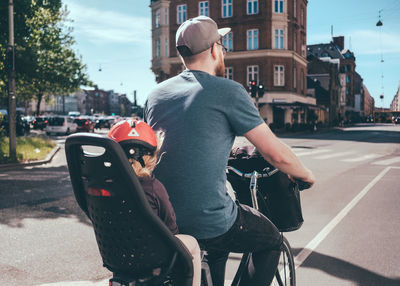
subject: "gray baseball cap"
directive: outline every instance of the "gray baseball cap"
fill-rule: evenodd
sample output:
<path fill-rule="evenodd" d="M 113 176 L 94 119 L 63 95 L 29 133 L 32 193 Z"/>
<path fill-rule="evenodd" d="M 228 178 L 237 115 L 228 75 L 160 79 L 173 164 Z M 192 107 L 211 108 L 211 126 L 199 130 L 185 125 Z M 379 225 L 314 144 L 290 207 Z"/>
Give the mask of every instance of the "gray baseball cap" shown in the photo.
<path fill-rule="evenodd" d="M 231 30 L 231 28 L 224 28 L 218 29 L 216 22 L 210 18 L 206 16 L 199 16 L 194 18 L 186 20 L 185 22 L 181 24 L 176 33 L 176 46 L 179 52 L 183 56 L 191 56 L 197 54 L 206 50 L 211 47 L 213 43 L 217 42 L 222 37 L 229 33 Z"/>

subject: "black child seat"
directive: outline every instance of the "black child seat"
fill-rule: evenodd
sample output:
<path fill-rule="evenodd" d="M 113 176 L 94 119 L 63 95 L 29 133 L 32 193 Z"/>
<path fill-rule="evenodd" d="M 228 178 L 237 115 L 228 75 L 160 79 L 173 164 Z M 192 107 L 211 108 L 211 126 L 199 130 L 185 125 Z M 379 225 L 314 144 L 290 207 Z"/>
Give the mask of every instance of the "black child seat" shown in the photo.
<path fill-rule="evenodd" d="M 169 230 L 150 207 L 140 183 L 120 145 L 111 139 L 97 134 L 81 133 L 68 136 L 65 145 L 68 166 L 75 197 L 80 207 L 90 219 L 93 225 L 98 246 L 103 262 L 103 266 L 113 272 L 113 277 L 110 281 L 118 282 L 122 285 L 192 285 L 193 269 L 191 255 L 176 237 Z M 96 154 L 85 151 L 91 148 L 96 150 Z M 100 154 L 99 149 L 105 153 Z M 170 280 L 170 284 L 164 283 Z"/>

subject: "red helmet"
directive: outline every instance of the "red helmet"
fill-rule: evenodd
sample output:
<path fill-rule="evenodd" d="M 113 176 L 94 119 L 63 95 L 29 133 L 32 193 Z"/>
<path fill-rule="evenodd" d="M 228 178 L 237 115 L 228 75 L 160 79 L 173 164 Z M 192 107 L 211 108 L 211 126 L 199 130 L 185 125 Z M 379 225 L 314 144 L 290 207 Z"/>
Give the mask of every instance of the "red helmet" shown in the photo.
<path fill-rule="evenodd" d="M 142 157 L 144 155 L 149 155 L 153 154 L 157 147 L 157 139 L 155 134 L 152 128 L 146 123 L 142 121 L 134 120 L 125 120 L 119 122 L 112 127 L 108 133 L 108 137 L 112 138 L 121 145 L 129 159 L 130 157 L 140 162 L 144 167 L 144 163 Z"/>

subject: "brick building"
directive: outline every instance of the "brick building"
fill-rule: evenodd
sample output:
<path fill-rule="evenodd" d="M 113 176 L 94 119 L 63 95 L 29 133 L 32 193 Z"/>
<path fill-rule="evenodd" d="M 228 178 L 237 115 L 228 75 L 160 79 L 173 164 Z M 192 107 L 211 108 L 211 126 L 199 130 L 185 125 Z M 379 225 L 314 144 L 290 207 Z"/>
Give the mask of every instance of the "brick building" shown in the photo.
<path fill-rule="evenodd" d="M 265 85 L 265 95 L 259 99 L 260 114 L 269 123 L 273 123 L 280 128 L 286 123 L 302 122 L 306 117 L 299 114 L 308 112 L 309 108 L 315 108 L 316 99 L 307 95 L 306 88 L 307 63 L 306 56 L 306 36 L 307 0 L 211 0 L 207 1 L 187 0 L 151 0 L 152 22 L 152 70 L 155 74 L 157 83 L 180 73 L 184 68 L 178 56 L 175 46 L 175 34 L 180 24 L 187 19 L 202 15 L 208 16 L 215 20 L 219 27 L 229 27 L 233 30 L 223 38 L 223 42 L 229 52 L 225 55 L 226 77 L 236 81 L 247 87 L 252 79 Z"/>
<path fill-rule="evenodd" d="M 327 125 L 332 126 L 336 125 L 340 122 L 338 117 L 340 106 L 339 102 L 341 85 L 340 86 L 339 70 L 337 65 L 329 62 L 324 62 L 316 58 L 310 60 L 308 65 L 307 80 L 308 80 L 307 89 L 308 93 L 314 93 L 315 95 L 318 106 L 323 107 L 319 111 L 318 121 Z"/>
<path fill-rule="evenodd" d="M 339 70 L 339 80 L 341 88 L 339 99 L 339 117 L 349 122 L 354 122 L 359 121 L 364 114 L 364 102 L 363 81 L 362 77 L 356 72 L 356 59 L 354 55 L 350 50 L 344 49 L 344 36 L 333 37 L 332 42 L 323 44 L 309 45 L 307 46 L 308 60 L 311 61 L 312 59 L 317 58 L 325 62 L 336 64 Z"/>
<path fill-rule="evenodd" d="M 395 111 L 400 111 L 400 83 L 399 81 L 399 86 L 397 91 L 393 98 L 393 99 L 390 105 L 390 110 Z"/>

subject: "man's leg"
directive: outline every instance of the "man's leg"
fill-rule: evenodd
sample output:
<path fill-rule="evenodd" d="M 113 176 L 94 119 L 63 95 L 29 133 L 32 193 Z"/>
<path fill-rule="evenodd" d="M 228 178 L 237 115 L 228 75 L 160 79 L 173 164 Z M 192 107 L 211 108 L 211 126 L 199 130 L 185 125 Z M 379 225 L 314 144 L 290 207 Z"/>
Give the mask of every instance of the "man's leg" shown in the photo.
<path fill-rule="evenodd" d="M 235 242 L 234 252 L 242 250 L 248 252 L 252 252 L 251 259 L 247 271 L 243 273 L 240 285 L 268 285 L 272 282 L 279 260 L 282 238 L 277 228 L 263 215 L 261 213 L 250 207 L 245 205 L 239 205 L 238 208 L 241 218 L 241 222 L 242 232 L 239 232 L 236 237 Z"/>
<path fill-rule="evenodd" d="M 263 215 L 254 209 L 244 205 L 238 204 L 238 216 L 234 224 L 228 232 L 216 238 L 203 240 L 199 240 L 200 245 L 209 253 L 210 268 L 212 273 L 214 273 L 213 282 L 215 277 L 218 286 L 223 285 L 226 261 L 229 252 L 235 252 L 239 253 L 252 252 L 252 260 L 249 266 L 248 271 L 243 274 L 241 285 L 267 285 L 268 281 L 272 281 L 278 263 L 282 238 L 277 228 Z"/>

